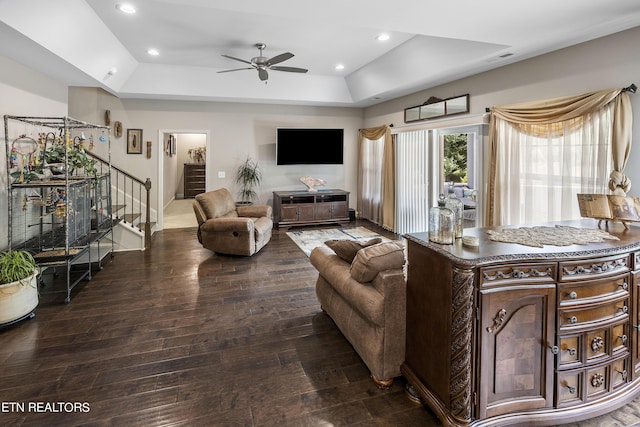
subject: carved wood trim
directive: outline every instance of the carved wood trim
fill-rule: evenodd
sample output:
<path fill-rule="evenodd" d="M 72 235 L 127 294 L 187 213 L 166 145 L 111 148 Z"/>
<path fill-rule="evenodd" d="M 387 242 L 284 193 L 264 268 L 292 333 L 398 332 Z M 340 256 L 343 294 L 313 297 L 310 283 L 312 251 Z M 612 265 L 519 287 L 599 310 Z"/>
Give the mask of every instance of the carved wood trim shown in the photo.
<path fill-rule="evenodd" d="M 493 325 L 489 327 L 487 327 L 487 332 L 492 333 L 493 333 L 502 325 L 507 314 L 507 310 L 503 308 L 498 311 L 493 320 Z"/>
<path fill-rule="evenodd" d="M 452 322 L 451 333 L 451 345 L 450 390 L 450 401 L 449 405 L 451 413 L 454 417 L 466 423 L 471 420 L 471 406 L 472 386 L 471 365 L 474 294 L 473 290 L 474 274 L 473 270 L 457 268 L 453 270 L 452 302 L 451 315 Z"/>

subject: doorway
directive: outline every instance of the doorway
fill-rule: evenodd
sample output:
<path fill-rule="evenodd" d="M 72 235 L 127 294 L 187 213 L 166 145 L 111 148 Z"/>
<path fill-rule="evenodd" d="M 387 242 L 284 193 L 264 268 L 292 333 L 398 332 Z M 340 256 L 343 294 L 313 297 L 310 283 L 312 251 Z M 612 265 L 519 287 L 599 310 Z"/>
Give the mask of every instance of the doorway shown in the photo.
<path fill-rule="evenodd" d="M 158 225 L 156 229 L 194 227 L 198 226 L 192 208 L 193 198 L 185 198 L 184 189 L 184 165 L 195 162 L 194 155 L 204 147 L 206 153 L 210 153 L 210 136 L 209 131 L 195 130 L 159 130 L 159 140 L 163 142 L 163 148 L 158 161 L 158 187 L 157 191 L 158 203 Z M 205 168 L 205 183 L 209 183 L 209 168 Z M 209 154 L 205 154 L 204 160 L 205 164 L 209 163 Z"/>
<path fill-rule="evenodd" d="M 483 226 L 483 211 L 484 201 L 482 197 L 482 185 L 484 181 L 482 173 L 482 151 L 481 142 L 483 138 L 483 124 L 447 129 L 440 129 L 436 130 L 440 146 L 440 174 L 441 192 L 446 196 L 454 193 L 464 204 L 463 223 L 464 228 Z"/>

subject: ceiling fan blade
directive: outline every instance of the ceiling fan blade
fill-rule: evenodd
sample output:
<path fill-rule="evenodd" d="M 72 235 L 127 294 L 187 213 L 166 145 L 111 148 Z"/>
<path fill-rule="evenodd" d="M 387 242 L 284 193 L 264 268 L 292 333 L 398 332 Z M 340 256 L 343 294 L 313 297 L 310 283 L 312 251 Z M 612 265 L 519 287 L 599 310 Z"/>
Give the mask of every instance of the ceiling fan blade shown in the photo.
<path fill-rule="evenodd" d="M 251 70 L 255 68 L 251 67 L 247 67 L 245 68 L 230 69 L 228 70 L 219 71 L 216 73 L 223 73 L 236 71 L 245 70 Z"/>
<path fill-rule="evenodd" d="M 270 67 L 271 70 L 300 73 L 305 73 L 309 71 L 306 69 L 294 67 L 278 66 L 277 66 Z"/>
<path fill-rule="evenodd" d="M 234 57 L 224 54 L 221 55 L 221 56 L 238 61 L 248 64 L 252 65 L 252 63 L 243 59 L 238 58 Z"/>
<path fill-rule="evenodd" d="M 286 52 L 271 58 L 269 59 L 265 62 L 269 65 L 273 65 L 282 62 L 291 58 L 295 55 L 289 52 Z"/>
<path fill-rule="evenodd" d="M 262 68 L 261 67 L 258 71 L 259 77 L 261 81 L 266 81 L 268 78 L 268 73 L 266 69 Z"/>

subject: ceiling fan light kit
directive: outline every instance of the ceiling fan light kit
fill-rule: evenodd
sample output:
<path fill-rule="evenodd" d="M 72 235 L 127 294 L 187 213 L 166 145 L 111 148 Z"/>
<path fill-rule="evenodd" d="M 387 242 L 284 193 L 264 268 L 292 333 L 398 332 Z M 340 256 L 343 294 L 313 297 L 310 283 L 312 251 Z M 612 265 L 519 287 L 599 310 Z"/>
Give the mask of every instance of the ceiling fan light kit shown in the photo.
<path fill-rule="evenodd" d="M 269 77 L 268 70 L 301 73 L 305 73 L 309 70 L 301 68 L 275 65 L 292 58 L 294 54 L 287 52 L 277 55 L 271 58 L 263 57 L 263 51 L 267 46 L 263 43 L 256 43 L 255 46 L 259 51 L 259 56 L 253 57 L 249 61 L 228 55 L 222 54 L 222 56 L 233 60 L 248 64 L 250 67 L 239 68 L 219 71 L 217 73 L 223 73 L 244 70 L 249 70 L 254 69 L 258 71 L 258 78 L 266 83 Z"/>

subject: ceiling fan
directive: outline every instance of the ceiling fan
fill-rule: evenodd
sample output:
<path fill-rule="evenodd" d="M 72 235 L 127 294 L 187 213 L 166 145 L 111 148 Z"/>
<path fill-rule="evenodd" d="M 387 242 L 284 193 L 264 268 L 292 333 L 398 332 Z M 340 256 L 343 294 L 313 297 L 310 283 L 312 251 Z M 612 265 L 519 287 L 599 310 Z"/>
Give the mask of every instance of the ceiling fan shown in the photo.
<path fill-rule="evenodd" d="M 250 67 L 240 68 L 220 71 L 217 73 L 223 73 L 235 71 L 255 69 L 258 71 L 258 75 L 261 81 L 267 81 L 269 76 L 268 75 L 268 70 L 301 73 L 305 73 L 309 70 L 301 68 L 282 66 L 278 66 L 274 65 L 285 61 L 293 57 L 294 54 L 287 52 L 277 55 L 271 58 L 263 57 L 263 51 L 266 46 L 264 43 L 258 43 L 254 46 L 259 49 L 259 56 L 251 58 L 250 61 L 223 54 L 221 56 L 251 65 Z"/>

